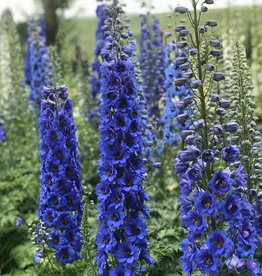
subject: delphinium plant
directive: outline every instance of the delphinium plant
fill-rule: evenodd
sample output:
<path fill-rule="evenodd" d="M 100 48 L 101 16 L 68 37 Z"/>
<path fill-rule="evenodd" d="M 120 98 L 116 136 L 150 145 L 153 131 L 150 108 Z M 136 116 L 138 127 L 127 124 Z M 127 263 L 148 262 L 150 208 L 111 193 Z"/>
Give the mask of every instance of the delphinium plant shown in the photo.
<path fill-rule="evenodd" d="M 36 111 L 39 112 L 40 105 L 40 101 L 42 96 L 42 90 L 45 85 L 49 86 L 53 85 L 53 81 L 52 77 L 54 72 L 52 67 L 53 67 L 48 54 L 48 49 L 46 44 L 45 27 L 43 20 L 39 19 L 40 20 L 31 20 L 28 25 L 27 48 L 27 54 L 25 60 L 25 72 L 26 82 L 30 87 L 31 92 L 30 97 Z"/>
<path fill-rule="evenodd" d="M 255 254 L 261 252 L 262 218 L 261 214 L 262 206 L 261 200 L 262 196 L 261 191 L 262 182 L 261 171 L 261 162 L 262 162 L 260 149 L 261 145 L 261 134 L 256 128 L 255 104 L 254 100 L 253 89 L 250 70 L 248 66 L 243 46 L 236 44 L 232 61 L 233 70 L 232 75 L 232 95 L 231 99 L 233 108 L 229 115 L 234 122 L 237 129 L 231 137 L 232 141 L 239 146 L 241 161 L 243 170 L 246 174 L 246 184 L 240 188 L 241 198 L 245 201 L 248 212 L 243 214 L 242 221 L 241 219 L 237 230 L 239 243 L 237 249 L 238 256 L 245 265 L 248 270 L 253 270 L 253 275 L 259 272 L 258 261 L 261 256 Z M 244 235 L 241 239 L 239 233 L 243 233 L 243 228 L 247 232 L 248 236 Z M 244 246 L 244 251 L 242 250 Z"/>
<path fill-rule="evenodd" d="M 0 237 L 2 248 L 0 255 L 0 259 L 1 273 L 9 273 L 26 265 L 32 264 L 32 260 L 30 256 L 31 246 L 26 236 L 26 229 L 25 225 L 19 229 L 16 225 L 16 218 L 20 217 L 27 223 L 34 213 L 37 207 L 38 177 L 39 168 L 38 164 L 37 137 L 37 132 L 35 124 L 35 114 L 31 110 L 28 90 L 24 87 L 24 77 L 22 53 L 19 36 L 16 29 L 16 25 L 13 21 L 11 15 L 5 14 L 1 19 L 0 36 L 0 96 L 1 122 L 7 134 L 7 138 L 6 142 L 1 144 L 0 167 L 1 165 L 0 184 L 1 201 L 0 204 L 1 213 L 0 222 Z"/>
<path fill-rule="evenodd" d="M 177 117 L 177 122 L 184 122 L 190 117 L 192 124 L 189 130 L 182 131 L 181 136 L 187 147 L 177 155 L 175 169 L 180 178 L 181 225 L 187 229 L 187 236 L 182 242 L 183 255 L 181 260 L 183 271 L 188 275 L 197 274 L 211 275 L 215 274 L 222 275 L 241 271 L 253 275 L 257 275 L 259 270 L 257 262 L 252 257 L 258 245 L 258 241 L 253 232 L 251 202 L 241 193 L 248 184 L 248 173 L 242 164 L 241 149 L 233 139 L 227 139 L 231 134 L 236 132 L 239 125 L 228 116 L 230 109 L 230 101 L 223 98 L 219 88 L 220 84 L 225 78 L 224 73 L 219 71 L 219 60 L 222 54 L 220 41 L 214 37 L 214 29 L 217 25 L 216 20 L 209 20 L 202 22 L 202 13 L 207 12 L 209 4 L 213 4 L 214 0 L 206 0 L 202 3 L 192 0 L 192 11 L 179 5 L 175 10 L 178 14 L 187 16 L 190 24 L 190 29 L 184 25 L 180 26 L 181 32 L 189 31 L 188 36 L 180 35 L 180 40 L 185 46 L 190 45 L 189 57 L 184 59 L 184 64 L 189 62 L 192 72 L 175 79 L 176 85 L 183 85 L 190 80 L 190 85 L 193 95 L 193 102 L 188 104 L 194 111 L 191 115 L 184 113 Z M 198 12 L 198 3 L 201 8 Z"/>
<path fill-rule="evenodd" d="M 147 103 L 150 116 L 154 122 L 158 122 L 160 115 L 160 111 L 159 102 L 165 90 L 165 76 L 164 72 L 165 66 L 164 61 L 165 59 L 163 42 L 162 41 L 162 34 L 159 25 L 159 19 L 148 14 L 149 15 L 141 15 L 141 26 L 140 49 L 140 60 L 143 83 L 143 89 L 144 93 Z"/>
<path fill-rule="evenodd" d="M 140 26 L 141 24 L 140 49 L 140 64 L 142 76 L 142 85 L 144 93 L 144 99 L 148 112 L 148 126 L 150 126 L 145 133 L 148 138 L 148 142 L 145 146 L 148 153 L 148 160 L 151 164 L 155 162 L 155 152 L 160 126 L 161 102 L 165 89 L 165 61 L 164 46 L 162 40 L 162 33 L 159 24 L 159 19 L 149 14 L 145 15 L 141 15 Z"/>
<path fill-rule="evenodd" d="M 106 39 L 106 37 L 102 28 L 104 25 L 105 20 L 107 19 L 109 15 L 108 10 L 108 3 L 105 3 L 105 1 L 97 0 L 98 4 L 96 11 L 97 17 L 98 19 L 96 31 L 96 43 L 94 51 L 94 59 L 92 65 L 92 69 L 90 77 L 91 91 L 91 98 L 96 101 L 95 106 L 92 111 L 88 110 L 89 113 L 87 118 L 92 122 L 94 122 L 97 126 L 99 123 L 99 112 L 98 108 L 99 102 L 98 104 L 99 98 L 99 92 L 101 88 L 101 73 L 100 69 L 101 63 L 101 52 L 105 45 Z"/>
<path fill-rule="evenodd" d="M 53 70 L 52 69 L 53 77 L 52 75 L 53 81 L 53 83 L 56 85 L 62 85 L 64 82 L 63 78 L 64 72 L 63 72 L 61 60 L 59 55 L 57 46 L 55 45 L 51 45 L 49 46 L 48 47 L 48 51 L 50 59 L 49 60 L 50 64 L 52 64 Z"/>
<path fill-rule="evenodd" d="M 99 161 L 99 174 L 102 182 L 97 185 L 98 206 L 100 225 L 97 240 L 98 253 L 97 257 L 98 275 L 116 275 L 123 273 L 127 275 L 142 275 L 145 268 L 144 264 L 153 262 L 148 252 L 146 219 L 149 215 L 148 207 L 144 203 L 149 199 L 142 186 L 142 182 L 146 175 L 142 158 L 142 132 L 140 107 L 137 98 L 137 84 L 134 65 L 132 60 L 135 49 L 132 32 L 128 29 L 122 9 L 114 5 L 110 9 L 110 17 L 106 20 L 104 28 L 107 42 L 102 53 L 103 61 L 101 65 L 102 78 L 100 110 L 101 114 L 100 129 L 101 137 L 100 144 L 101 157 Z"/>
<path fill-rule="evenodd" d="M 40 136 L 41 140 L 40 145 L 40 151 L 41 171 L 40 178 L 42 185 L 40 192 L 38 216 L 40 220 L 31 225 L 31 231 L 33 235 L 32 240 L 38 246 L 37 255 L 51 270 L 61 270 L 62 266 L 58 266 L 58 263 L 62 265 L 70 263 L 81 258 L 80 252 L 82 245 L 82 240 L 80 232 L 80 227 L 83 210 L 82 199 L 81 201 L 82 193 L 78 145 L 71 101 L 68 97 L 66 85 L 53 88 L 44 87 L 43 92 L 43 98 L 41 101 L 41 110 L 39 120 Z M 55 256 L 57 262 L 53 261 Z"/>
<path fill-rule="evenodd" d="M 104 32 L 102 28 L 104 26 L 105 20 L 109 17 L 107 5 L 108 4 L 102 3 L 97 6 L 96 12 L 98 20 L 97 24 L 96 35 L 96 46 L 94 52 L 94 60 L 92 64 L 92 70 L 90 82 L 92 87 L 91 92 L 93 98 L 96 98 L 99 93 L 101 86 L 101 74 L 100 70 L 101 60 L 100 56 L 101 52 L 104 47 L 106 39 Z M 98 0 L 97 2 L 101 2 L 101 0 L 100 1 Z"/>
<path fill-rule="evenodd" d="M 254 1 L 253 3 L 252 12 L 250 12 L 250 31 L 251 35 L 250 39 L 251 49 L 251 66 L 252 82 L 254 86 L 254 93 L 259 96 L 259 100 L 261 103 L 262 96 L 262 83 L 261 79 L 262 53 L 262 44 L 261 39 L 262 35 L 261 28 L 260 30 L 259 26 L 261 23 L 260 11 L 260 7 Z M 261 104 L 257 106 L 261 112 L 262 108 Z"/>
<path fill-rule="evenodd" d="M 189 118 L 185 121 L 180 124 L 176 119 L 177 116 L 182 113 L 187 113 L 190 115 L 191 111 L 187 104 L 193 102 L 192 93 L 189 82 L 182 85 L 177 86 L 174 80 L 179 78 L 183 75 L 190 75 L 191 71 L 189 67 L 189 63 L 184 61 L 188 56 L 188 49 L 184 47 L 183 51 L 180 47 L 181 43 L 177 45 L 176 41 L 172 41 L 167 44 L 166 48 L 165 73 L 165 83 L 166 89 L 164 97 L 164 109 L 162 113 L 161 124 L 163 125 L 162 130 L 162 138 L 159 142 L 159 151 L 162 152 L 167 144 L 172 147 L 177 146 L 181 143 L 181 138 L 178 131 L 188 130 L 192 123 Z M 181 33 L 179 28 L 177 28 L 178 32 Z M 187 35 L 188 31 L 183 32 Z"/>

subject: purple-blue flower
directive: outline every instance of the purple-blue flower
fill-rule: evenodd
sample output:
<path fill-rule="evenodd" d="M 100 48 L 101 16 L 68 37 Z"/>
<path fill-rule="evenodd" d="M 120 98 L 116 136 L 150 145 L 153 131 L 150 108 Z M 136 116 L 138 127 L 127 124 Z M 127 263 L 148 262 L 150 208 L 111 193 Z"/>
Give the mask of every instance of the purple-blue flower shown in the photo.
<path fill-rule="evenodd" d="M 210 188 L 214 191 L 214 193 L 219 195 L 228 193 L 230 189 L 232 184 L 233 184 L 234 180 L 229 177 L 226 173 L 222 172 L 216 172 L 211 179 L 208 184 Z"/>
<path fill-rule="evenodd" d="M 218 274 L 218 270 L 219 268 L 222 264 L 221 260 L 217 257 L 215 256 L 211 250 L 212 249 L 201 249 L 198 254 L 196 258 L 197 263 L 200 268 L 204 273 L 213 274 Z"/>
<path fill-rule="evenodd" d="M 226 146 L 226 147 L 222 149 L 222 159 L 226 162 L 235 162 L 237 159 L 240 153 L 238 148 L 235 146 L 230 145 Z"/>
<path fill-rule="evenodd" d="M 76 129 L 73 116 L 71 102 L 67 97 L 67 88 L 64 86 L 58 86 L 54 89 L 44 88 L 43 94 L 44 96 L 41 102 L 41 109 L 39 117 L 40 139 L 41 137 L 40 148 L 41 174 L 40 177 L 42 183 L 42 187 L 40 191 L 39 206 L 38 214 L 40 219 L 48 229 L 49 233 L 48 240 L 48 245 L 54 249 L 57 261 L 61 263 L 71 263 L 81 257 L 80 250 L 82 245 L 81 241 L 80 226 L 83 209 L 82 201 L 81 197 L 82 191 L 80 180 L 80 170 L 79 153 L 77 148 Z M 56 103 L 53 107 L 54 99 Z"/>
<path fill-rule="evenodd" d="M 209 239 L 208 237 L 207 245 L 211 252 L 216 256 L 221 256 L 228 257 L 231 253 L 233 251 L 234 245 L 232 240 L 228 238 L 227 237 L 225 232 L 217 230 L 215 230 L 209 234 Z"/>

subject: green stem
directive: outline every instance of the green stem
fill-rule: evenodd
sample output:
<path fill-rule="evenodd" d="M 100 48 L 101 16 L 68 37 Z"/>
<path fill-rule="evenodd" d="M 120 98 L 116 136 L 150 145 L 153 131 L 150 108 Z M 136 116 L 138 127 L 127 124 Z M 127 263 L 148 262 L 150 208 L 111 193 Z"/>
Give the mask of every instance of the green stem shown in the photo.
<path fill-rule="evenodd" d="M 200 111 L 201 117 L 204 121 L 203 138 L 203 143 L 202 150 L 209 149 L 208 132 L 207 116 L 206 97 L 204 91 L 204 74 L 202 70 L 201 49 L 201 42 L 199 34 L 199 25 L 201 17 L 201 14 L 198 15 L 197 10 L 197 5 L 198 1 L 194 0 L 192 0 L 193 10 L 193 25 L 195 37 L 195 43 L 197 51 L 197 72 L 198 78 L 201 82 L 201 86 L 198 91 L 199 91 L 200 107 Z M 206 171 L 207 178 L 203 178 L 203 183 L 207 188 L 208 183 L 212 177 L 211 172 L 210 164 L 207 164 Z M 217 229 L 216 228 L 216 223 L 214 218 L 212 218 L 211 221 L 211 225 L 213 230 Z"/>

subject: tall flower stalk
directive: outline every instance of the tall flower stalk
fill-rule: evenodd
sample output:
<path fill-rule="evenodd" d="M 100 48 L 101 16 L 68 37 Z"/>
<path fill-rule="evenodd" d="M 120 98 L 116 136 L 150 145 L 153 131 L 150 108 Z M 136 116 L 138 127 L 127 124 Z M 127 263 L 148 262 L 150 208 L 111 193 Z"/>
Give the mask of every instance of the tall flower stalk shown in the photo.
<path fill-rule="evenodd" d="M 39 227 L 43 226 L 45 229 L 45 235 L 41 238 L 37 238 L 36 243 L 43 247 L 43 258 L 49 257 L 47 252 L 45 256 L 45 251 L 54 253 L 57 261 L 61 264 L 71 263 L 81 257 L 80 252 L 82 245 L 80 230 L 80 225 L 83 211 L 83 207 L 81 199 L 82 195 L 82 191 L 80 179 L 80 168 L 77 137 L 76 139 L 76 128 L 73 117 L 72 102 L 68 99 L 67 88 L 64 86 L 58 86 L 54 89 L 44 88 L 39 121 L 40 135 L 41 138 L 40 149 L 41 173 L 40 178 L 42 185 L 40 192 L 38 216 L 41 222 Z"/>
<path fill-rule="evenodd" d="M 31 91 L 30 98 L 33 104 L 35 109 L 39 112 L 40 107 L 40 103 L 42 95 L 42 91 L 44 86 L 53 86 L 53 77 L 54 69 L 48 54 L 48 49 L 46 43 L 45 30 L 45 26 L 43 20 L 31 20 L 28 25 L 27 46 L 27 54 L 25 60 L 25 72 L 26 82 L 30 87 Z"/>
<path fill-rule="evenodd" d="M 106 37 L 102 28 L 104 26 L 105 22 L 109 15 L 108 12 L 108 8 L 106 4 L 101 3 L 97 6 L 96 13 L 98 19 L 96 31 L 96 46 L 94 52 L 94 60 L 92 64 L 92 71 L 90 80 L 91 84 L 92 87 L 91 92 L 93 98 L 96 99 L 101 87 L 101 75 L 100 68 L 101 62 L 100 58 L 101 52 L 104 47 L 106 41 Z"/>
<path fill-rule="evenodd" d="M 181 65 L 180 61 L 188 57 L 188 49 L 181 50 L 178 46 L 175 41 L 172 41 L 167 44 L 166 48 L 165 73 L 165 85 L 166 89 L 164 97 L 164 103 L 165 105 L 161 119 L 161 124 L 163 125 L 162 132 L 162 139 L 158 141 L 158 150 L 161 154 L 166 145 L 175 146 L 179 145 L 181 142 L 181 138 L 179 132 L 183 130 L 188 130 L 192 123 L 189 119 L 179 124 L 176 119 L 179 114 L 186 113 L 191 114 L 191 111 L 187 104 L 193 102 L 192 92 L 190 88 L 190 84 L 189 82 L 182 85 L 176 85 L 173 80 L 179 78 L 184 74 L 190 74 L 191 72 L 188 62 L 184 63 L 182 67 L 179 66 Z"/>
<path fill-rule="evenodd" d="M 184 67 L 189 62 L 191 71 L 183 74 L 174 80 L 177 85 L 183 85 L 190 80 L 190 85 L 194 98 L 186 103 L 194 112 L 190 114 L 184 113 L 177 116 L 177 121 L 183 124 L 189 117 L 193 123 L 190 129 L 180 133 L 187 147 L 178 154 L 175 165 L 176 172 L 180 177 L 181 224 L 188 230 L 187 238 L 182 241 L 183 256 L 181 260 L 183 269 L 188 275 L 192 275 L 195 270 L 202 274 L 215 274 L 224 275 L 228 272 L 241 271 L 257 275 L 259 270 L 257 263 L 253 257 L 258 245 L 258 239 L 254 227 L 254 209 L 247 197 L 243 196 L 243 192 L 248 184 L 248 173 L 243 165 L 241 158 L 241 148 L 231 136 L 234 136 L 238 129 L 238 124 L 229 116 L 231 107 L 229 99 L 225 99 L 220 91 L 220 82 L 225 79 L 225 74 L 219 71 L 221 53 L 221 43 L 214 35 L 214 29 L 217 25 L 216 20 L 208 20 L 201 26 L 201 15 L 208 10 L 208 5 L 213 3 L 213 0 L 205 0 L 201 5 L 201 11 L 198 12 L 198 1 L 192 0 L 192 12 L 181 6 L 176 8 L 176 12 L 187 15 L 193 31 L 191 35 L 184 25 L 179 26 L 179 43 L 183 49 L 190 45 L 189 58 L 177 59 L 181 63 L 180 67 Z M 206 40 L 208 29 L 212 29 L 210 38 Z"/>
<path fill-rule="evenodd" d="M 97 192 L 99 203 L 98 207 L 100 224 L 97 240 L 98 251 L 97 262 L 99 275 L 136 274 L 141 275 L 144 270 L 143 264 L 153 262 L 148 252 L 147 231 L 145 219 L 149 216 L 148 209 L 145 203 L 148 199 L 147 195 L 143 189 L 142 184 L 145 173 L 144 165 L 142 159 L 142 131 L 140 107 L 137 98 L 138 85 L 135 76 L 135 70 L 132 58 L 135 50 L 135 44 L 131 41 L 133 36 L 126 23 L 120 7 L 112 6 L 109 17 L 104 28 L 108 40 L 102 53 L 103 61 L 101 65 L 102 81 L 101 91 L 102 98 L 100 106 L 101 117 L 100 128 L 101 137 L 100 144 L 101 158 L 99 162 L 99 174 L 102 182 L 97 185 Z"/>
<path fill-rule="evenodd" d="M 153 122 L 157 123 L 160 117 L 160 113 L 159 102 L 165 90 L 165 75 L 164 71 L 165 67 L 165 59 L 164 48 L 162 40 L 162 33 L 159 24 L 159 18 L 153 18 L 149 15 L 142 15 L 141 20 L 141 26 L 140 49 L 140 58 L 141 68 L 143 83 L 143 88 L 148 107 L 149 113 L 150 118 L 152 118 Z M 149 22 L 152 20 L 154 22 Z"/>

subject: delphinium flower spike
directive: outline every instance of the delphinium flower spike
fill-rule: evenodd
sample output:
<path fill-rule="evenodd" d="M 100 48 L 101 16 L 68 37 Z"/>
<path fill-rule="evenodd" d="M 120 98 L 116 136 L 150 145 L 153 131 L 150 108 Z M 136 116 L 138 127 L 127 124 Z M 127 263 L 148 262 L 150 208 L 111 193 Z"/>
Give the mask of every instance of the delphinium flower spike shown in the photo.
<path fill-rule="evenodd" d="M 163 125 L 162 134 L 162 139 L 158 141 L 158 152 L 161 153 L 167 144 L 171 146 L 177 146 L 181 142 L 181 138 L 179 132 L 183 130 L 188 130 L 192 122 L 189 119 L 180 124 L 176 121 L 176 117 L 180 114 L 185 113 L 191 114 L 191 110 L 187 107 L 193 102 L 192 90 L 190 88 L 190 82 L 186 82 L 185 84 L 179 86 L 175 84 L 174 79 L 179 79 L 182 75 L 191 73 L 188 62 L 181 64 L 180 63 L 181 58 L 188 57 L 188 49 L 185 48 L 183 51 L 177 47 L 176 41 L 172 41 L 167 44 L 166 48 L 165 75 L 165 83 L 166 89 L 164 99 L 164 103 L 165 105 L 161 120 L 161 124 Z"/>
<path fill-rule="evenodd" d="M 110 16 L 105 23 L 104 29 L 107 37 L 107 42 L 102 53 L 103 61 L 101 65 L 102 78 L 100 111 L 101 115 L 100 127 L 101 139 L 99 144 L 101 153 L 101 158 L 99 162 L 99 173 L 101 181 L 97 186 L 98 205 L 100 225 L 97 240 L 98 252 L 96 261 L 99 268 L 98 275 L 116 275 L 123 273 L 127 275 L 142 275 L 144 263 L 152 263 L 153 261 L 148 252 L 147 230 L 145 218 L 149 216 L 148 207 L 144 206 L 148 198 L 142 186 L 143 179 L 146 175 L 142 158 L 142 131 L 140 107 L 137 98 L 138 84 L 135 77 L 135 69 L 132 61 L 135 49 L 132 32 L 129 30 L 124 18 L 122 8 L 113 5 L 110 10 Z"/>
<path fill-rule="evenodd" d="M 149 15 L 141 15 L 141 26 L 140 49 L 140 59 L 142 75 L 143 83 L 143 88 L 149 111 L 149 115 L 156 124 L 159 120 L 160 114 L 159 105 L 159 101 L 165 90 L 165 76 L 164 72 L 165 66 L 164 60 L 165 61 L 164 49 L 162 41 L 162 36 L 161 31 L 159 25 L 159 18 L 153 18 Z M 152 23 L 149 21 L 153 21 Z"/>
<path fill-rule="evenodd" d="M 101 63 L 100 56 L 101 52 L 105 45 L 106 39 L 106 37 L 102 28 L 104 26 L 105 22 L 109 15 L 108 12 L 107 4 L 102 3 L 97 6 L 96 13 L 98 19 L 96 31 L 96 46 L 94 52 L 94 60 L 92 64 L 92 71 L 90 80 L 92 88 L 91 91 L 92 97 L 96 99 L 101 87 L 101 76 L 100 67 Z M 102 1 L 97 1 L 100 2 Z"/>
<path fill-rule="evenodd" d="M 30 97 L 36 110 L 39 111 L 40 107 L 40 103 L 42 95 L 42 91 L 44 86 L 53 86 L 53 80 L 52 78 L 53 74 L 53 70 L 52 65 L 50 59 L 48 55 L 48 49 L 46 45 L 45 26 L 43 20 L 30 20 L 28 28 L 27 49 L 27 53 L 25 61 L 25 71 L 26 83 L 30 86 L 31 92 Z"/>
<path fill-rule="evenodd" d="M 253 275 L 257 275 L 257 264 L 253 257 L 258 241 L 254 234 L 251 217 L 254 214 L 248 200 L 242 196 L 241 190 L 245 190 L 247 182 L 247 174 L 241 162 L 241 150 L 229 136 L 237 131 L 238 125 L 230 119 L 230 103 L 220 92 L 219 83 L 224 80 L 224 73 L 219 71 L 219 60 L 222 54 L 219 40 L 212 36 L 207 40 L 206 33 L 217 26 L 217 22 L 213 20 L 206 21 L 204 25 L 200 25 L 202 15 L 198 11 L 198 1 L 192 0 L 193 9 L 191 13 L 186 7 L 178 7 L 174 10 L 180 14 L 186 14 L 192 26 L 193 32 L 189 38 L 180 35 L 181 45 L 190 45 L 189 57 L 178 61 L 182 64 L 189 62 L 192 72 L 175 79 L 175 83 L 179 85 L 187 83 L 189 79 L 194 98 L 193 102 L 189 104 L 194 111 L 191 115 L 185 113 L 177 116 L 177 121 L 183 123 L 190 117 L 192 124 L 189 130 L 182 131 L 181 136 L 188 148 L 178 154 L 175 165 L 176 172 L 180 177 L 181 225 L 189 230 L 187 236 L 182 242 L 183 255 L 181 259 L 183 270 L 188 275 L 192 275 L 195 270 L 200 274 L 217 275 L 226 275 L 228 271 L 244 271 L 250 273 L 250 268 L 254 267 Z M 201 11 L 208 11 L 208 5 L 214 2 L 206 0 L 201 5 Z M 186 30 L 185 26 L 180 26 L 181 30 Z"/>
<path fill-rule="evenodd" d="M 36 242 L 52 248 L 58 262 L 62 264 L 71 263 L 77 259 L 81 258 L 80 251 L 82 244 L 81 240 L 80 227 L 83 209 L 81 198 L 82 191 L 80 179 L 80 168 L 78 148 L 78 144 L 75 132 L 76 128 L 73 117 L 72 102 L 68 97 L 66 85 L 58 86 L 54 89 L 44 88 L 39 121 L 40 135 L 41 140 L 40 145 L 40 150 L 41 172 L 40 179 L 42 184 L 39 201 L 40 205 L 38 212 L 40 223 L 37 229 L 42 227 L 46 228 L 44 237 Z"/>
<path fill-rule="evenodd" d="M 161 118 L 160 117 L 160 102 L 165 90 L 165 59 L 164 48 L 162 40 L 162 33 L 159 26 L 159 19 L 152 16 L 148 13 L 147 15 L 141 15 L 141 20 L 140 22 L 141 26 L 140 49 L 140 60 L 144 95 L 144 99 L 148 112 L 148 127 L 144 134 L 147 139 L 145 151 L 147 154 L 147 158 L 150 163 L 154 164 L 155 161 L 154 152 L 157 146 L 157 142 L 159 131 Z"/>

